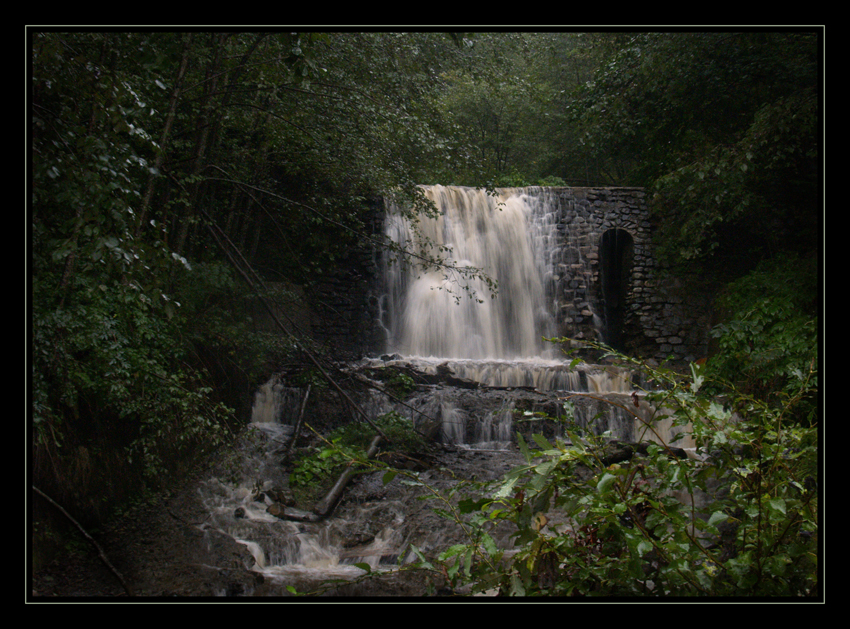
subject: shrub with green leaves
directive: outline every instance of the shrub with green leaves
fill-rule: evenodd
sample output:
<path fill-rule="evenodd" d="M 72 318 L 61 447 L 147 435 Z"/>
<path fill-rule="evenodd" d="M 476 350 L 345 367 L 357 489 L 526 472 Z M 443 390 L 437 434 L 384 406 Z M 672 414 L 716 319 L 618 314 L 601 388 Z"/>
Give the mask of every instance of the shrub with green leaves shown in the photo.
<path fill-rule="evenodd" d="M 325 437 L 324 444 L 305 453 L 299 458 L 290 475 L 290 485 L 299 488 L 320 487 L 334 480 L 351 461 L 363 460 L 370 443 L 375 436 L 375 430 L 370 424 L 357 422 L 338 428 Z M 391 411 L 378 417 L 375 424 L 389 440 L 390 444 L 384 443 L 385 448 L 389 445 L 394 451 L 409 453 L 418 452 L 426 446 L 426 440 L 414 430 L 411 422 L 395 411 Z"/>
<path fill-rule="evenodd" d="M 470 533 L 468 542 L 455 545 L 430 562 L 415 547 L 416 566 L 446 574 L 450 586 L 472 585 L 473 592 L 497 590 L 500 596 L 629 597 L 818 597 L 818 539 L 819 535 L 817 440 L 815 429 L 790 420 L 798 404 L 815 392 L 815 371 L 801 374 L 795 394 L 778 407 L 741 394 L 725 405 L 704 391 L 705 375 L 694 366 L 689 377 L 643 365 L 660 388 L 645 395 L 656 410 L 648 425 L 669 414 L 677 426 L 688 426 L 698 447 L 694 456 L 683 458 L 668 446 L 649 444 L 634 450 L 632 457 L 612 463 L 605 453 L 612 445 L 603 437 L 581 436 L 568 418 L 563 425 L 565 438 L 552 441 L 536 434 L 531 444 L 518 435 L 518 443 L 526 462 L 495 485 L 480 487 L 486 497 L 460 501 L 458 512 L 444 512 L 444 516 L 463 520 Z M 491 532 L 505 522 L 514 526 L 513 548 L 498 548 Z"/>
<path fill-rule="evenodd" d="M 709 372 L 718 380 L 734 380 L 743 391 L 776 406 L 797 393 L 800 379 L 817 363 L 817 297 L 818 293 L 816 259 L 789 255 L 780 260 L 770 260 L 730 285 L 724 293 L 722 302 L 729 314 L 728 320 L 712 329 L 712 335 L 717 341 L 717 351 L 708 362 Z M 795 406 L 795 413 L 800 421 L 814 422 L 817 407 L 815 398 L 810 397 Z M 811 382 L 812 390 L 816 391 L 817 383 Z M 816 374 L 812 373 L 806 377 L 813 378 Z"/>
<path fill-rule="evenodd" d="M 334 475 L 338 475 L 344 466 L 360 457 L 361 453 L 341 444 L 338 439 L 330 439 L 327 447 L 317 448 L 300 457 L 289 477 L 290 486 L 298 488 L 307 488 L 313 486 L 321 487 L 323 483 L 331 481 Z"/>
<path fill-rule="evenodd" d="M 386 381 L 386 385 L 393 394 L 401 398 L 407 397 L 415 388 L 415 382 L 409 375 L 401 371 L 395 371 Z"/>

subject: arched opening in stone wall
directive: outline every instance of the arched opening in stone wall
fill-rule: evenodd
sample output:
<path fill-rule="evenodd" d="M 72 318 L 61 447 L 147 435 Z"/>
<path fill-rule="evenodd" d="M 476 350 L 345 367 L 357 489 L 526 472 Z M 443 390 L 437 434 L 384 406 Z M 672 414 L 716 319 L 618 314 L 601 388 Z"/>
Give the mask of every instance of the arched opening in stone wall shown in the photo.
<path fill-rule="evenodd" d="M 617 228 L 607 230 L 602 234 L 599 245 L 600 279 L 603 304 L 603 325 L 602 336 L 603 342 L 617 350 L 624 350 L 624 328 L 626 301 L 634 255 L 634 241 L 629 231 Z"/>

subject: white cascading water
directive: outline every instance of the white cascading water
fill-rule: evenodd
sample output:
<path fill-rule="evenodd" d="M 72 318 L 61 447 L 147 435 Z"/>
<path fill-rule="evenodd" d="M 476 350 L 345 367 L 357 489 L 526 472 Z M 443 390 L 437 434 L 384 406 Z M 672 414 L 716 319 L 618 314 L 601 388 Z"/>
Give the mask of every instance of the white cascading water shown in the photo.
<path fill-rule="evenodd" d="M 330 579 L 348 580 L 362 576 L 363 570 L 353 564 L 368 564 L 374 570 L 388 570 L 394 567 L 404 543 L 400 526 L 409 507 L 400 499 L 355 505 L 346 512 L 324 520 L 288 521 L 275 516 L 270 511 L 275 491 L 288 486 L 287 476 L 280 462 L 293 434 L 293 423 L 304 394 L 302 389 L 284 386 L 274 377 L 256 392 L 249 429 L 240 439 L 239 449 L 241 456 L 235 466 L 200 483 L 198 491 L 209 515 L 198 527 L 208 534 L 220 533 L 232 538 L 248 550 L 253 559 L 248 568 L 264 577 L 263 595 L 287 595 L 286 587 L 292 586 L 299 592 L 308 592 Z M 362 522 L 370 523 L 367 529 L 375 532 L 354 546 L 349 543 L 363 527 Z"/>
<path fill-rule="evenodd" d="M 539 203 L 532 203 L 520 189 L 501 189 L 499 196 L 488 195 L 483 189 L 431 186 L 423 189 L 427 197 L 435 203 L 440 213 L 437 219 L 426 218 L 419 221 L 416 232 L 397 212 L 388 213 L 386 229 L 388 236 L 403 248 L 418 252 L 424 243 L 430 243 L 433 251 L 449 251 L 445 267 L 424 272 L 415 265 L 394 264 L 387 271 L 388 350 L 406 356 L 471 359 L 524 360 L 551 356 L 552 350 L 541 340 L 555 331 L 551 305 L 548 301 L 543 279 L 552 276 L 551 260 L 547 258 L 547 248 L 541 245 L 549 237 L 551 217 Z M 466 278 L 459 269 L 479 269 L 497 283 L 499 295 L 491 299 L 491 289 L 481 278 Z"/>
<path fill-rule="evenodd" d="M 493 387 L 524 387 L 544 391 L 581 392 L 599 394 L 631 392 L 631 373 L 621 369 L 583 364 L 575 369 L 559 358 L 559 348 L 545 339 L 559 335 L 556 300 L 561 282 L 567 280 L 562 252 L 571 236 L 563 227 L 557 197 L 543 188 L 506 188 L 490 193 L 482 189 L 424 185 L 421 190 L 437 209 L 436 216 L 417 220 L 414 228 L 397 208 L 390 208 L 385 223 L 386 235 L 407 252 L 439 252 L 446 265 L 425 270 L 420 265 L 395 263 L 386 267 L 386 294 L 382 324 L 386 333 L 387 353 L 432 374 L 439 366 L 459 377 Z M 483 418 L 475 428 L 475 440 L 488 444 L 510 441 L 512 410 L 507 409 Z M 444 398 L 431 406 L 438 407 L 444 426 L 444 440 L 463 445 L 464 412 Z M 477 269 L 496 283 L 499 292 L 493 296 L 488 285 L 478 277 L 466 278 L 462 269 Z M 569 266 L 571 273 L 590 274 L 590 267 L 577 258 Z M 582 250 L 576 243 L 570 243 L 573 253 Z M 583 284 L 590 284 L 590 277 L 582 277 Z"/>
<path fill-rule="evenodd" d="M 491 386 L 509 387 L 524 386 L 544 391 L 629 391 L 628 373 L 615 374 L 610 368 L 592 374 L 584 367 L 585 377 L 566 366 L 556 345 L 544 339 L 559 335 L 557 296 L 562 282 L 573 280 L 565 274 L 583 274 L 582 284 L 591 284 L 590 267 L 578 258 L 564 265 L 563 252 L 571 234 L 563 231 L 557 197 L 544 188 L 503 188 L 490 195 L 484 189 L 423 185 L 422 192 L 437 206 L 437 217 L 417 220 L 415 230 L 398 209 L 392 207 L 386 219 L 385 234 L 403 249 L 417 254 L 425 243 L 441 254 L 446 253 L 445 266 L 425 271 L 417 264 L 390 263 L 385 270 L 386 288 L 382 326 L 386 332 L 387 353 L 400 355 L 426 371 L 445 363 L 455 375 Z M 493 295 L 484 281 L 477 277 L 467 279 L 459 269 L 476 268 L 496 283 L 499 292 Z M 570 250 L 580 256 L 578 243 L 570 243 Z"/>

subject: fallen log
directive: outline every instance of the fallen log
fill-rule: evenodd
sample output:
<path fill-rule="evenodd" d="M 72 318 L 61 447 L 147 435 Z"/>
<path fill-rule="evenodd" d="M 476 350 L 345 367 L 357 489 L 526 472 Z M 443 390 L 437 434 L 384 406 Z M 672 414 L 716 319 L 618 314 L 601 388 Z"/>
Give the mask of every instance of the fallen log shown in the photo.
<path fill-rule="evenodd" d="M 329 515 L 340 498 L 345 487 L 357 471 L 354 469 L 355 461 L 351 461 L 331 489 L 321 501 L 314 507 L 313 512 L 322 517 Z M 377 453 L 379 449 L 379 445 L 382 439 L 381 435 L 375 435 L 366 454 L 367 459 L 373 458 Z"/>
<path fill-rule="evenodd" d="M 298 522 L 317 522 L 321 520 L 321 516 L 292 507 L 274 503 L 268 507 L 267 512 L 280 519 Z"/>
<path fill-rule="evenodd" d="M 601 463 L 606 466 L 617 463 L 629 460 L 636 455 L 646 455 L 652 442 L 646 442 L 632 443 L 616 441 L 612 441 L 604 445 L 599 455 Z M 681 448 L 669 446 L 662 446 L 669 456 L 681 459 L 687 459 L 687 454 L 685 450 Z"/>

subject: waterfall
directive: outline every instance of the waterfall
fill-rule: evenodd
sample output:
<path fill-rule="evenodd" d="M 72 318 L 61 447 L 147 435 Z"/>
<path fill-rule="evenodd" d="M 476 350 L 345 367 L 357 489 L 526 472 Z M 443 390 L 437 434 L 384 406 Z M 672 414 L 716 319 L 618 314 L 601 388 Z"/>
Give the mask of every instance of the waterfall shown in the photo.
<path fill-rule="evenodd" d="M 387 332 L 387 353 L 429 374 L 447 369 L 453 375 L 494 388 L 526 388 L 541 392 L 588 394 L 597 397 L 591 408 L 577 407 L 578 419 L 598 434 L 608 430 L 613 437 L 629 440 L 646 433 L 639 420 L 624 410 L 617 397 L 634 391 L 633 372 L 608 365 L 571 365 L 559 356 L 557 347 L 543 339 L 560 335 L 559 298 L 567 287 L 590 286 L 602 279 L 603 308 L 597 313 L 587 293 L 581 308 L 594 323 L 599 337 L 609 336 L 614 316 L 622 317 L 622 294 L 632 238 L 623 230 L 606 231 L 598 253 L 571 230 L 572 212 L 564 212 L 556 193 L 546 188 L 503 188 L 490 193 L 482 189 L 423 185 L 422 192 L 437 207 L 435 215 L 410 222 L 399 207 L 390 207 L 385 222 L 385 234 L 403 250 L 414 253 L 433 251 L 445 255 L 444 265 L 427 267 L 397 262 L 387 265 L 382 326 Z M 510 401 L 504 402 L 504 410 L 474 410 L 441 392 L 424 405 L 432 417 L 442 417 L 444 441 L 466 445 L 469 438 L 477 443 L 510 442 L 512 431 Z M 458 269 L 476 268 L 498 283 L 498 293 L 490 296 L 487 285 L 477 276 L 467 280 Z M 603 277 L 595 278 L 591 261 L 603 256 Z"/>
<path fill-rule="evenodd" d="M 401 247 L 413 252 L 422 252 L 426 244 L 439 253 L 446 252 L 445 266 L 424 270 L 413 264 L 396 264 L 387 269 L 388 351 L 410 356 L 476 359 L 512 359 L 550 356 L 552 351 L 541 339 L 556 332 L 550 293 L 545 282 L 553 276 L 552 260 L 546 245 L 551 236 L 551 213 L 546 205 L 535 201 L 522 189 L 503 189 L 494 197 L 482 189 L 432 186 L 423 188 L 425 194 L 438 208 L 437 218 L 422 218 L 415 229 L 395 207 L 389 212 L 386 221 L 386 234 Z M 479 277 L 465 277 L 462 269 L 478 269 L 498 284 L 498 295 L 492 295 L 489 286 Z"/>

